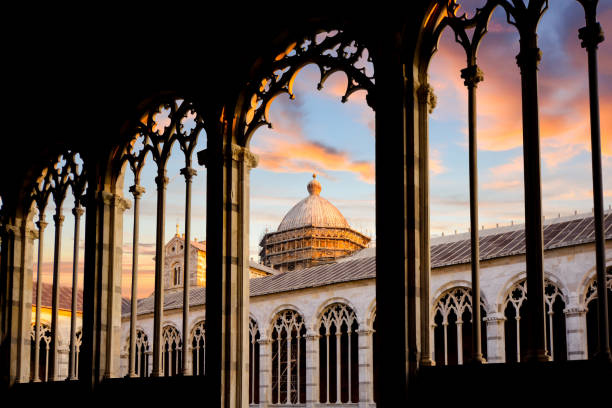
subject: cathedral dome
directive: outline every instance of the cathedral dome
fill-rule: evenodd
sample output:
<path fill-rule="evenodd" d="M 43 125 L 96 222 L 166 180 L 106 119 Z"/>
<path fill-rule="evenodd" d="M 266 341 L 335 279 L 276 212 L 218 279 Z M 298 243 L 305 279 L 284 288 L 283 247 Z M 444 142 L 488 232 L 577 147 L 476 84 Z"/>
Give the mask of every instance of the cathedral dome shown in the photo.
<path fill-rule="evenodd" d="M 308 183 L 307 188 L 309 196 L 299 202 L 287 213 L 278 227 L 277 232 L 280 232 L 303 227 L 311 226 L 316 227 L 341 228 L 351 228 L 339 210 L 327 200 L 320 196 L 321 185 L 313 173 L 313 179 Z"/>

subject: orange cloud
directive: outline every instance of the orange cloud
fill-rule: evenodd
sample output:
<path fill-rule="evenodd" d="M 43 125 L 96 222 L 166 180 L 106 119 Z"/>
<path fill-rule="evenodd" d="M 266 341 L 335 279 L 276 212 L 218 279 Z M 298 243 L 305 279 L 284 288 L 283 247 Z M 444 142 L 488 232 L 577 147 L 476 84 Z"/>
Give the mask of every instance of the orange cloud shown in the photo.
<path fill-rule="evenodd" d="M 269 140 L 263 140 L 267 148 L 253 147 L 253 151 L 260 157 L 259 167 L 268 170 L 278 172 L 311 172 L 316 171 L 325 175 L 325 171 L 347 171 L 357 173 L 362 181 L 369 183 L 374 183 L 374 163 L 367 161 L 352 161 L 346 152 L 342 152 L 328 146 L 315 142 L 308 141 L 301 138 L 287 139 L 275 137 L 273 143 Z"/>

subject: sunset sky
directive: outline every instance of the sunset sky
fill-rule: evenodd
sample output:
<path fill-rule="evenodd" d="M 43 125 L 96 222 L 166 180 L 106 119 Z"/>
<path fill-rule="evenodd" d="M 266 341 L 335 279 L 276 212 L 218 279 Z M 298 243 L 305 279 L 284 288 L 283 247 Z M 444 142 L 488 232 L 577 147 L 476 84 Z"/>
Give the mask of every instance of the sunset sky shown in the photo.
<path fill-rule="evenodd" d="M 271 105 L 273 129 L 261 128 L 254 134 L 250 147 L 260 158 L 259 166 L 251 171 L 251 257 L 258 259 L 259 241 L 266 230 L 275 230 L 285 214 L 300 200 L 307 196 L 306 186 L 314 171 L 322 185 L 322 195 L 338 208 L 354 228 L 375 238 L 374 112 L 366 105 L 364 91 L 354 94 L 345 105 L 340 102 L 346 82 L 344 73 L 333 74 L 321 91 L 315 89 L 320 77 L 316 66 L 306 66 L 295 81 L 295 101 L 281 95 Z M 539 42 L 543 55 L 539 73 L 540 128 L 541 132 L 543 211 L 546 218 L 592 211 L 592 192 L 588 88 L 585 50 L 580 47 L 577 30 L 584 25 L 583 11 L 576 1 L 553 1 L 542 19 L 539 31 Z M 480 47 L 478 63 L 486 79 L 478 86 L 479 205 L 480 223 L 487 227 L 523 222 L 524 213 L 520 77 L 515 57 L 518 52 L 518 35 L 514 27 L 508 25 L 504 11 L 498 8 L 494 13 L 488 33 Z M 467 231 L 469 225 L 467 127 L 467 91 L 460 77 L 460 70 L 466 66 L 464 52 L 447 30 L 443 35 L 430 66 L 430 81 L 437 97 L 437 106 L 430 118 L 431 202 L 431 236 Z M 147 189 L 141 205 L 139 297 L 150 295 L 153 287 L 156 192 L 154 183 L 155 165 L 150 159 L 143 172 L 141 184 Z M 609 38 L 598 48 L 605 208 L 612 204 L 612 42 Z M 169 180 L 166 213 L 166 242 L 175 234 L 177 222 L 184 233 L 184 179 L 178 170 L 184 166 L 183 154 L 176 146 L 168 165 Z M 195 164 L 198 174 L 193 182 L 192 237 L 205 240 L 205 168 Z M 73 199 L 69 196 L 63 206 L 65 215 L 60 284 L 70 286 L 74 222 L 71 212 Z M 129 297 L 130 287 L 133 210 L 127 210 L 124 217 L 123 295 Z M 44 281 L 51 282 L 54 228 L 51 216 L 54 210 L 51 203 L 46 212 L 49 225 L 45 232 Z M 599 18 L 605 33 L 612 33 L 612 3 L 600 1 Z M 131 172 L 127 171 L 123 195 L 132 200 L 128 189 L 133 183 Z M 202 132 L 196 152 L 206 147 L 206 135 Z M 464 10 L 471 11 L 470 3 L 482 3 L 470 1 L 464 4 Z"/>

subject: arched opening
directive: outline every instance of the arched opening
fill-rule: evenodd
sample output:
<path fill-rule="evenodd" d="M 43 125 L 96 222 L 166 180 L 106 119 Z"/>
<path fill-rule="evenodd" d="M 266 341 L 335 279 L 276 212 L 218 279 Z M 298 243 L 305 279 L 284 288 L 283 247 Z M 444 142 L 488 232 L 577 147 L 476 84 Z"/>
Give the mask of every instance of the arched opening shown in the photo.
<path fill-rule="evenodd" d="M 280 312 L 275 316 L 271 334 L 272 346 L 272 404 L 296 404 L 305 402 L 306 377 L 305 372 L 305 353 L 306 349 L 305 340 L 306 329 L 304 325 L 302 316 L 293 310 L 285 310 Z"/>
<path fill-rule="evenodd" d="M 43 372 L 39 365 L 44 360 L 35 357 L 44 351 L 45 357 L 45 381 L 72 380 L 78 379 L 78 364 L 77 360 L 82 341 L 77 332 L 77 326 L 82 324 L 81 320 L 83 309 L 82 284 L 79 279 L 83 266 L 84 223 L 80 223 L 85 211 L 83 203 L 87 188 L 87 177 L 83 160 L 78 152 L 66 151 L 49 162 L 32 188 L 30 199 L 38 213 L 38 242 L 32 280 L 32 310 L 34 314 L 32 323 L 34 328 L 33 342 L 38 343 L 44 340 L 49 348 L 33 346 L 33 354 L 32 381 L 39 381 Z M 61 345 L 56 338 L 60 332 L 68 332 L 67 353 L 60 352 Z M 42 320 L 49 322 L 48 329 L 51 337 L 49 341 L 39 332 L 43 329 Z M 48 213 L 53 213 L 51 224 L 45 221 Z M 74 217 L 64 215 L 68 208 Z M 50 234 L 54 236 L 52 240 L 45 240 Z M 50 231 L 44 232 L 48 226 Z"/>
<path fill-rule="evenodd" d="M 182 333 L 191 333 L 189 312 L 193 305 L 191 292 L 205 286 L 206 256 L 206 212 L 206 169 L 195 164 L 195 153 L 206 148 L 207 141 L 202 118 L 191 101 L 176 97 L 169 97 L 149 103 L 141 113 L 140 120 L 130 126 L 127 142 L 117 151 L 115 164 L 115 189 L 127 204 L 122 210 L 123 267 L 121 277 L 121 287 L 126 306 L 122 323 L 130 337 L 136 338 L 136 326 L 152 326 L 149 371 L 152 376 L 175 375 L 179 373 L 201 375 L 204 368 L 195 360 L 189 361 L 194 353 L 204 356 L 203 349 L 197 348 L 183 354 L 182 349 L 173 343 L 174 335 L 161 325 L 165 315 L 173 315 L 172 320 L 182 327 Z M 128 345 L 127 375 L 137 377 L 137 345 L 133 342 Z M 192 202 L 198 203 L 192 210 Z"/>
<path fill-rule="evenodd" d="M 472 298 L 471 289 L 460 287 L 451 289 L 442 294 L 435 304 L 433 311 L 434 316 L 433 320 L 434 326 L 433 334 L 434 338 L 434 353 L 436 365 L 461 365 L 471 361 L 473 348 L 472 333 Z M 486 327 L 483 323 L 481 334 L 482 353 L 485 359 L 487 355 L 486 344 Z M 481 318 L 486 317 L 484 303 L 481 298 Z"/>
<path fill-rule="evenodd" d="M 597 284 L 596 279 L 593 279 L 587 288 L 585 299 L 585 305 L 587 310 L 586 317 L 587 343 L 587 348 L 588 358 L 590 359 L 594 357 L 598 349 L 598 335 L 599 331 L 598 320 L 598 307 Z M 608 326 L 610 329 L 611 334 L 610 338 L 612 338 L 612 302 L 609 300 L 612 299 L 612 267 L 607 267 L 607 274 L 608 306 Z"/>
<path fill-rule="evenodd" d="M 199 321 L 195 326 L 192 331 L 192 357 L 193 375 L 197 375 L 201 376 L 205 375 L 205 321 Z"/>
<path fill-rule="evenodd" d="M 334 404 L 359 402 L 358 341 L 357 331 L 359 327 L 355 313 L 348 305 L 336 303 L 327 307 L 322 314 L 319 329 L 320 374 L 319 379 L 320 391 L 320 403 Z"/>
<path fill-rule="evenodd" d="M 172 326 L 164 326 L 162 334 L 163 338 L 162 349 L 162 371 L 164 376 L 174 376 L 181 373 L 182 365 L 182 342 L 180 334 L 176 328 Z"/>
<path fill-rule="evenodd" d="M 37 342 L 35 340 L 36 329 L 32 325 L 30 348 L 30 366 L 31 380 L 36 381 L 42 381 L 46 382 L 50 380 L 49 356 L 54 340 L 51 335 L 51 330 L 49 325 L 45 323 L 41 323 L 38 332 L 41 339 Z M 36 364 L 35 360 L 38 353 L 38 364 Z M 37 343 L 39 347 L 39 353 L 36 352 Z"/>
<path fill-rule="evenodd" d="M 249 320 L 249 404 L 259 404 L 259 387 L 260 383 L 259 379 L 260 371 L 260 347 L 259 343 L 260 335 L 259 329 L 256 321 L 252 317 Z"/>
<path fill-rule="evenodd" d="M 528 298 L 526 280 L 523 280 L 514 284 L 507 294 L 504 302 L 505 328 L 505 338 L 506 362 L 525 362 L 527 349 L 527 338 L 526 315 Z M 545 283 L 546 340 L 548 354 L 556 361 L 565 361 L 567 357 L 567 344 L 564 309 L 566 304 L 563 296 L 557 285 L 547 279 Z"/>

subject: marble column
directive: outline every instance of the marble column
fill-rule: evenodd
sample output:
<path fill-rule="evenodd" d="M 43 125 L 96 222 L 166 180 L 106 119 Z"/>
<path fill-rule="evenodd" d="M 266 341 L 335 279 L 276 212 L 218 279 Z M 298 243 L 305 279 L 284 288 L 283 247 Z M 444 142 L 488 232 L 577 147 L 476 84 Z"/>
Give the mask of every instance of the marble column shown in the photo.
<path fill-rule="evenodd" d="M 428 123 L 428 114 L 432 113 L 436 105 L 436 97 L 429 83 L 425 82 L 417 90 L 418 110 L 419 154 L 419 179 L 420 187 L 419 191 L 420 227 L 421 232 L 420 249 L 421 256 L 420 271 L 421 286 L 420 291 L 421 299 L 430 299 L 430 280 L 431 276 L 430 253 L 430 222 L 429 199 L 429 146 Z M 423 301 L 421 305 L 421 355 L 420 364 L 424 366 L 436 365 L 432 359 L 430 335 L 430 301 Z"/>
<path fill-rule="evenodd" d="M 586 323 L 586 308 L 577 304 L 571 304 L 566 307 L 564 311 L 566 322 L 567 357 L 568 360 L 583 360 L 588 358 Z"/>
<path fill-rule="evenodd" d="M 259 375 L 259 408 L 265 408 L 272 405 L 272 398 L 271 369 L 272 357 L 271 353 L 272 349 L 272 340 L 263 337 L 257 342 L 259 343 L 260 359 L 259 368 L 260 366 Z"/>
<path fill-rule="evenodd" d="M 65 218 L 61 213 L 61 202 L 56 203 L 56 214 L 53 216 L 55 228 L 54 254 L 53 269 L 52 300 L 51 325 L 51 329 L 52 343 L 50 353 L 50 373 L 49 377 L 51 381 L 56 381 L 60 380 L 59 363 L 59 350 L 60 346 L 59 341 L 59 291 L 60 287 L 59 278 L 59 265 L 61 257 L 61 234 L 63 222 Z"/>
<path fill-rule="evenodd" d="M 84 209 L 80 207 L 77 202 L 77 206 L 72 211 L 75 218 L 74 240 L 73 253 L 73 264 L 72 287 L 71 323 L 70 337 L 69 350 L 70 348 L 69 361 L 69 379 L 74 380 L 78 378 L 78 374 L 76 368 L 76 331 L 77 309 L 78 283 L 79 244 L 80 230 L 80 219 L 84 212 Z"/>
<path fill-rule="evenodd" d="M 319 383 L 319 334 L 313 331 L 309 331 L 306 335 L 306 395 L 306 407 L 313 408 L 319 403 L 319 392 L 320 388 Z"/>
<path fill-rule="evenodd" d="M 598 294 L 598 332 L 596 358 L 603 361 L 612 362 L 610 347 L 608 312 L 608 298 L 606 280 L 606 266 L 603 195 L 602 166 L 598 82 L 598 74 L 597 53 L 598 45 L 605 40 L 601 25 L 596 20 L 597 0 L 582 0 L 581 3 L 585 10 L 586 26 L 579 30 L 579 37 L 581 41 L 581 46 L 587 50 L 588 64 L 589 94 L 591 138 L 593 193 L 594 205 L 593 209 L 594 217 L 597 280 Z"/>
<path fill-rule="evenodd" d="M 44 230 L 48 224 L 48 223 L 44 221 L 46 215 L 42 214 L 39 218 L 39 220 L 36 224 L 39 230 L 38 254 L 37 269 L 37 291 L 36 302 L 35 325 L 35 348 L 33 381 L 38 382 L 42 381 L 39 375 L 40 349 L 40 335 L 41 337 L 40 328 L 41 330 L 40 316 L 42 293 L 42 276 L 41 269 L 43 254 L 43 247 Z"/>
<path fill-rule="evenodd" d="M 504 323 L 506 319 L 503 313 L 489 313 L 484 319 L 486 325 L 487 341 L 487 359 L 489 363 L 501 363 L 505 362 L 505 338 Z M 514 322 L 510 323 L 514 325 Z"/>
<path fill-rule="evenodd" d="M 373 402 L 373 358 L 372 354 L 373 348 L 373 344 L 372 340 L 373 330 L 361 329 L 357 330 L 358 340 L 358 362 L 359 384 L 359 399 L 358 403 L 360 408 L 367 408 L 369 404 Z"/>

